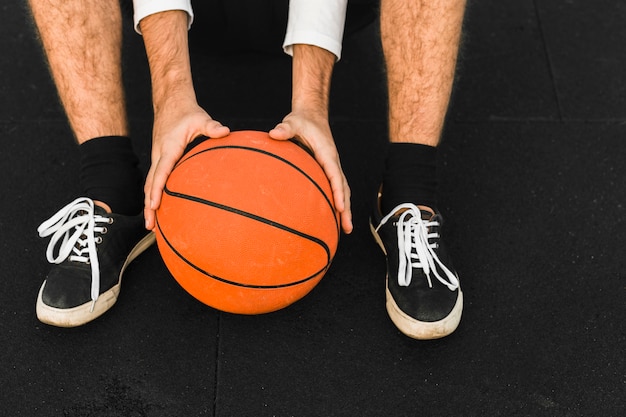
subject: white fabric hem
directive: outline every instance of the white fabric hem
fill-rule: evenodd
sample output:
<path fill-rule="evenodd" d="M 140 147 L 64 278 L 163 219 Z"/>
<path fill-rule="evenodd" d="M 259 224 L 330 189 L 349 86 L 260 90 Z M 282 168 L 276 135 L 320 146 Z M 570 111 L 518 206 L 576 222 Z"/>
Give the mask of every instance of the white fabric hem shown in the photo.
<path fill-rule="evenodd" d="M 313 45 L 327 50 L 335 55 L 338 61 L 341 57 L 342 43 L 333 37 L 325 36 L 319 32 L 303 31 L 295 31 L 288 33 L 283 44 L 283 48 L 284 52 L 293 57 L 293 45 L 298 44 L 302 44 Z"/>
<path fill-rule="evenodd" d="M 137 33 L 141 34 L 141 32 L 139 24 L 141 20 L 150 15 L 166 11 L 179 10 L 185 11 L 188 15 L 188 28 L 190 28 L 193 22 L 194 17 L 191 2 L 190 0 L 133 0 L 134 8 L 134 28 Z"/>

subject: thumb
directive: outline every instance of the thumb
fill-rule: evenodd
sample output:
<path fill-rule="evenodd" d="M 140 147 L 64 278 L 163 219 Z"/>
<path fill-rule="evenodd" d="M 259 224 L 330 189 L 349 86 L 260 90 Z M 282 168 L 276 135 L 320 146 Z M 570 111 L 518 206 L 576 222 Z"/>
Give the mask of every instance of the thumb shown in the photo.
<path fill-rule="evenodd" d="M 284 123 L 279 123 L 276 127 L 268 132 L 271 138 L 277 140 L 288 140 L 294 137 L 294 133 L 289 125 L 283 122 Z"/>
<path fill-rule="evenodd" d="M 223 126 L 220 122 L 212 119 L 209 119 L 206 123 L 201 133 L 205 136 L 211 138 L 219 138 L 227 136 L 230 132 L 230 130 L 227 126 Z"/>

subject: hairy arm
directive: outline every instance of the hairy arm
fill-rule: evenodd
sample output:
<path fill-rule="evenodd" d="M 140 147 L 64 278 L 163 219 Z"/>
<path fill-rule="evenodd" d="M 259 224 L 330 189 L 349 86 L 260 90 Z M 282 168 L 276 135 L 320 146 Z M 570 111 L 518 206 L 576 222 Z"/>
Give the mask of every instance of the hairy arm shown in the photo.
<path fill-rule="evenodd" d="M 187 14 L 182 11 L 169 11 L 151 15 L 142 20 L 140 24 L 150 68 L 152 85 L 153 101 L 155 112 L 171 98 L 177 98 L 195 102 L 195 94 L 193 86 L 188 48 L 187 31 Z"/>
<path fill-rule="evenodd" d="M 332 73 L 336 57 L 330 52 L 317 46 L 300 44 L 294 46 L 292 85 L 292 110 L 314 111 L 319 113 L 328 120 L 328 113 L 330 86 Z"/>

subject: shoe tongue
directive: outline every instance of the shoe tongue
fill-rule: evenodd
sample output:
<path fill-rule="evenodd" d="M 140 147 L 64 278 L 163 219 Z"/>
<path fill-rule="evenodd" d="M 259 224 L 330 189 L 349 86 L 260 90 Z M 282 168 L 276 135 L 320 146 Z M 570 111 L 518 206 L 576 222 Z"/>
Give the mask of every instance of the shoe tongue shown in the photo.
<path fill-rule="evenodd" d="M 418 206 L 418 207 L 420 211 L 422 220 L 429 220 L 433 217 L 434 217 L 436 213 L 431 208 L 424 206 Z"/>
<path fill-rule="evenodd" d="M 430 208 L 425 206 L 417 206 L 420 212 L 422 220 L 429 220 L 433 217 L 434 217 L 436 213 Z M 402 208 L 394 213 L 394 216 L 399 216 L 406 211 L 410 209 L 407 208 Z"/>
<path fill-rule="evenodd" d="M 110 215 L 104 208 L 98 205 L 94 205 L 94 214 L 102 216 L 107 217 Z"/>

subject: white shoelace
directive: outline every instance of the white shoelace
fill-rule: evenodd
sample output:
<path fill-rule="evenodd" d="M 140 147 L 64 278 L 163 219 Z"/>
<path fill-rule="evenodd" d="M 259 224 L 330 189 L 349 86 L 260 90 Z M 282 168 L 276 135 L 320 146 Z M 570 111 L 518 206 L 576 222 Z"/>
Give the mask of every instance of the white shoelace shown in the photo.
<path fill-rule="evenodd" d="M 70 261 L 79 262 L 90 264 L 92 278 L 91 287 L 92 311 L 99 294 L 100 285 L 99 264 L 96 249 L 96 244 L 101 242 L 101 237 L 94 234 L 106 233 L 106 227 L 102 223 L 110 224 L 112 219 L 95 214 L 93 201 L 89 198 L 81 197 L 68 204 L 39 226 L 37 230 L 40 237 L 52 236 L 46 251 L 47 259 L 50 263 L 59 264 L 69 258 Z"/>
<path fill-rule="evenodd" d="M 452 292 L 459 287 L 459 281 L 455 274 L 440 261 L 435 251 L 437 243 L 429 243 L 429 239 L 437 239 L 440 235 L 436 232 L 430 232 L 428 228 L 440 226 L 438 221 L 423 221 L 419 208 L 413 204 L 405 203 L 396 207 L 386 216 L 382 220 L 380 225 L 385 224 L 398 210 L 405 210 L 401 213 L 396 226 L 399 252 L 398 285 L 407 286 L 412 282 L 412 268 L 419 268 L 423 270 L 427 278 L 429 285 L 432 289 L 431 271 L 440 283 L 446 285 Z M 437 264 L 444 273 L 445 278 L 438 273 Z"/>

